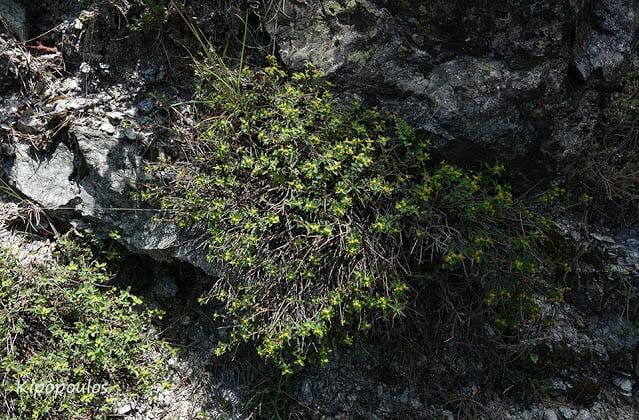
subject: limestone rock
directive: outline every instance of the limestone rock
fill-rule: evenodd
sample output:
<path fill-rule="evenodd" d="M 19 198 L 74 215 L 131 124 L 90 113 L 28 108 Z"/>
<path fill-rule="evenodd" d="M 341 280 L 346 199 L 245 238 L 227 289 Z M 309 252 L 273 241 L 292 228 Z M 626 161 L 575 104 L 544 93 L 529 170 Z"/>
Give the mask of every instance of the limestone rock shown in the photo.
<path fill-rule="evenodd" d="M 0 16 L 7 26 L 16 36 L 19 40 L 24 41 L 27 39 L 27 24 L 26 9 L 20 0 L 0 0 Z"/>
<path fill-rule="evenodd" d="M 73 211 L 96 225 L 100 232 L 118 231 L 121 236 L 121 242 L 133 252 L 149 255 L 158 260 L 176 259 L 188 262 L 210 274 L 217 274 L 216 266 L 208 261 L 204 250 L 172 223 L 155 223 L 154 218 L 157 212 L 151 209 L 144 209 L 132 196 L 143 173 L 141 160 L 134 144 L 121 141 L 117 137 L 99 129 L 91 128 L 87 121 L 81 121 L 69 127 L 69 133 L 73 138 L 77 147 L 74 153 L 62 142 L 49 157 L 34 154 L 27 143 L 18 143 L 14 157 L 4 162 L 3 168 L 7 178 L 19 192 L 43 207 L 53 210 L 62 208 L 66 211 Z"/>
<path fill-rule="evenodd" d="M 268 21 L 267 29 L 274 38 L 285 65 L 300 69 L 308 59 L 323 70 L 347 93 L 396 112 L 425 133 L 448 158 L 473 159 L 495 156 L 532 167 L 551 162 L 566 152 L 575 152 L 588 142 L 599 114 L 597 83 L 613 81 L 629 61 L 639 28 L 639 4 L 633 0 L 556 1 L 530 0 L 475 2 L 443 0 L 416 2 L 385 0 L 312 0 L 303 2 L 288 2 Z"/>
<path fill-rule="evenodd" d="M 21 143 L 16 146 L 16 155 L 14 161 L 6 162 L 4 166 L 5 172 L 18 191 L 27 197 L 37 202 L 44 207 L 53 209 L 67 205 L 77 196 L 78 190 L 69 180 L 73 170 L 73 154 L 66 145 L 60 144 L 50 156 L 42 156 L 32 153 L 28 144 Z"/>
<path fill-rule="evenodd" d="M 636 35 L 639 28 L 639 12 L 635 0 L 605 0 L 603 1 L 596 1 L 582 11 L 583 18 L 577 22 L 576 39 L 573 48 L 573 57 L 575 66 L 584 80 L 594 78 L 608 82 L 614 79 L 627 61 L 636 40 Z"/>

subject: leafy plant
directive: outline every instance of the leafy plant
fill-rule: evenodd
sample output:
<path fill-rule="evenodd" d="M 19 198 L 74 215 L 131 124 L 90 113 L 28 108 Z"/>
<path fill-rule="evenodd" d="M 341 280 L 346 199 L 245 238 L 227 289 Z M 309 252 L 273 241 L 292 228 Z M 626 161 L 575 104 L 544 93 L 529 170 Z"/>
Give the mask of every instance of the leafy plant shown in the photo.
<path fill-rule="evenodd" d="M 85 418 L 112 413 L 114 402 L 129 394 L 144 396 L 164 370 L 164 363 L 159 356 L 162 345 L 148 332 L 148 324 L 159 312 L 144 308 L 140 299 L 126 291 L 119 291 L 106 286 L 109 279 L 103 264 L 95 261 L 83 247 L 64 238 L 60 243 L 60 249 L 52 261 L 26 261 L 18 257 L 11 248 L 3 247 L 0 252 L 0 398 L 4 415 L 15 418 Z"/>
<path fill-rule="evenodd" d="M 437 164 L 430 160 L 429 142 L 419 138 L 408 124 L 396 116 L 365 108 L 360 103 L 343 104 L 336 100 L 321 72 L 308 63 L 305 70 L 287 75 L 270 56 L 270 65 L 262 69 L 230 69 L 211 55 L 195 67 L 200 80 L 195 103 L 202 104 L 204 116 L 191 139 L 185 139 L 170 155 L 147 167 L 157 178 L 144 193 L 145 198 L 156 201 L 180 227 L 205 230 L 211 261 L 222 266 L 222 276 L 204 300 L 216 298 L 225 303 L 225 311 L 219 314 L 233 326 L 228 344 L 218 346 L 218 354 L 241 342 L 254 342 L 261 357 L 276 362 L 284 374 L 304 365 L 310 355 L 325 363 L 336 343 L 352 344 L 352 334 L 404 315 L 415 274 L 428 267 L 482 283 L 486 291 L 486 305 L 505 315 L 497 319 L 505 327 L 534 312 L 530 290 L 540 285 L 539 272 L 546 268 L 537 249 L 550 222 L 536 217 L 497 180 L 505 168 L 498 164 L 481 173 L 468 172 L 444 162 Z"/>

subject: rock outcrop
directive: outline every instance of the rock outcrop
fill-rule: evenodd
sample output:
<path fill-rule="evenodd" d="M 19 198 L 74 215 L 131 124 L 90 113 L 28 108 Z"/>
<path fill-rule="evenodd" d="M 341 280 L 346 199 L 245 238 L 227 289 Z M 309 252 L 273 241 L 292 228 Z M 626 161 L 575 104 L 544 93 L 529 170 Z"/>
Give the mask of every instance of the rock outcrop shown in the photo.
<path fill-rule="evenodd" d="M 207 262 L 205 254 L 192 239 L 182 234 L 175 225 L 169 222 L 156 223 L 157 211 L 141 205 L 133 194 L 139 189 L 138 178 L 144 175 L 143 166 L 135 143 L 118 138 L 98 128 L 91 128 L 91 121 L 83 120 L 72 124 L 68 131 L 74 150 L 64 143 L 58 144 L 53 152 L 46 154 L 34 152 L 29 144 L 18 143 L 13 158 L 5 162 L 3 168 L 6 176 L 20 193 L 54 214 L 67 213 L 72 218 L 81 218 L 85 222 L 94 222 L 101 232 L 117 231 L 122 242 L 130 251 L 149 255 L 158 260 L 169 260 L 175 258 L 185 261 L 212 274 L 216 273 L 214 266 Z"/>
<path fill-rule="evenodd" d="M 26 9 L 20 0 L 2 0 L 0 3 L 0 20 L 4 22 L 7 26 L 16 36 L 19 40 L 24 41 L 27 37 L 27 28 Z"/>
<path fill-rule="evenodd" d="M 639 26 L 638 0 L 419 0 L 311 0 L 276 2 L 264 24 L 276 42 L 282 60 L 293 69 L 309 60 L 328 73 L 341 92 L 397 112 L 427 135 L 445 158 L 469 162 L 497 157 L 520 164 L 527 174 L 554 165 L 563 154 L 578 151 L 589 139 L 599 119 L 606 88 L 622 74 L 631 57 Z M 103 234 L 117 230 L 119 241 L 133 253 L 151 257 L 143 267 L 133 265 L 126 276 L 129 287 L 139 280 L 139 273 L 159 261 L 180 260 L 215 276 L 217 266 L 207 260 L 199 239 L 168 222 L 155 223 L 159 211 L 149 210 L 136 193 L 145 179 L 144 158 L 153 147 L 170 145 L 171 135 L 161 131 L 174 118 L 194 123 L 188 94 L 181 96 L 187 73 L 176 61 L 183 51 L 150 50 L 140 38 L 121 37 L 100 29 L 92 1 L 45 0 L 53 12 L 45 18 L 49 29 L 47 42 L 60 48 L 58 53 L 40 55 L 0 31 L 0 176 L 21 196 L 46 209 L 49 216 L 78 228 L 90 225 Z M 433 308 L 432 323 L 425 328 L 433 337 L 414 364 L 406 363 L 404 341 L 391 349 L 372 340 L 359 343 L 364 351 L 340 350 L 326 368 L 309 368 L 299 379 L 297 397 L 314 416 L 385 418 L 453 418 L 468 407 L 487 418 L 538 419 L 637 418 L 639 378 L 639 333 L 628 318 L 627 297 L 639 290 L 639 246 L 637 230 L 596 234 L 589 228 L 568 222 L 556 226 L 567 249 L 576 250 L 588 261 L 578 266 L 564 303 L 540 302 L 543 315 L 551 322 L 542 335 L 523 343 L 509 380 L 544 370 L 544 401 L 524 401 L 486 381 L 484 360 L 468 350 L 468 338 L 456 323 L 449 331 L 440 325 L 442 308 Z M 217 325 L 194 304 L 186 318 L 173 314 L 196 365 L 185 378 L 207 370 L 219 382 L 239 381 L 250 364 L 238 358 L 236 365 L 213 356 L 215 342 L 226 334 L 226 326 Z M 178 291 L 185 281 L 161 268 L 147 269 L 155 284 L 149 286 L 155 298 L 179 302 Z M 232 389 L 222 400 L 240 410 L 242 393 L 223 385 L 219 390 Z M 7 6 L 20 3 L 0 0 L 0 14 L 11 24 Z M 117 411 L 126 416 L 143 410 L 127 404 Z M 0 221 L 15 211 L 0 205 Z M 162 108 L 156 100 L 181 104 Z M 429 386 L 419 388 L 416 375 Z M 211 368 L 212 359 L 224 367 Z M 7 238 L 0 225 L 0 238 Z"/>
<path fill-rule="evenodd" d="M 397 112 L 425 133 L 442 149 L 448 158 L 474 159 L 492 157 L 526 164 L 529 169 L 541 163 L 556 161 L 563 153 L 576 151 L 589 140 L 599 114 L 599 87 L 616 79 L 629 61 L 639 27 L 639 5 L 636 0 L 598 0 L 576 1 L 519 0 L 469 1 L 312 0 L 303 2 L 285 2 L 279 10 L 270 12 L 267 28 L 278 46 L 281 57 L 288 66 L 298 69 L 308 60 L 327 72 L 340 88 L 369 102 Z"/>
<path fill-rule="evenodd" d="M 164 77 L 162 69 L 151 66 L 139 73 L 136 62 L 120 68 L 128 85 L 116 83 L 117 78 L 110 79 L 109 63 L 81 63 L 69 77 L 52 77 L 62 71 L 64 51 L 46 55 L 33 55 L 18 43 L 0 34 L 0 65 L 12 77 L 5 79 L 6 91 L 0 100 L 0 156 L 0 171 L 17 192 L 61 220 L 80 226 L 90 224 L 99 233 L 117 232 L 121 242 L 133 253 L 144 254 L 161 261 L 177 260 L 187 262 L 212 275 L 216 275 L 216 265 L 208 262 L 205 251 L 193 237 L 183 233 L 173 224 L 167 221 L 159 223 L 155 219 L 162 214 L 140 202 L 139 193 L 145 174 L 140 143 L 149 139 L 160 122 L 148 116 L 154 105 L 153 99 L 144 94 L 149 85 Z M 67 39 L 71 56 L 86 31 L 81 23 L 67 21 L 52 32 L 54 36 Z M 110 80 L 94 93 L 86 93 L 80 86 L 99 82 L 100 76 Z M 20 88 L 32 90 L 28 101 L 20 92 Z"/>

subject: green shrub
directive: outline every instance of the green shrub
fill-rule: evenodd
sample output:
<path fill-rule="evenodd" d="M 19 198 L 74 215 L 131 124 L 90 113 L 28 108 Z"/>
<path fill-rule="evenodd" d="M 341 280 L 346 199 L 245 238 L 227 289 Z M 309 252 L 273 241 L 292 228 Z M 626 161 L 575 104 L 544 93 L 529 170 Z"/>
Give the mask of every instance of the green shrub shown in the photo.
<path fill-rule="evenodd" d="M 157 313 L 143 308 L 139 299 L 125 291 L 119 291 L 105 286 L 109 278 L 103 265 L 93 260 L 89 252 L 67 241 L 63 240 L 61 250 L 55 257 L 55 261 L 27 263 L 19 260 L 10 248 L 0 249 L 0 402 L 4 415 L 15 418 L 85 418 L 111 413 L 115 400 L 130 395 L 143 396 L 163 372 L 164 364 L 158 356 L 161 346 L 148 332 L 148 324 Z M 77 387 L 74 391 L 45 389 L 48 383 L 50 387 L 71 385 Z"/>
<path fill-rule="evenodd" d="M 304 71 L 288 75 L 272 61 L 265 69 L 234 71 L 217 61 L 198 64 L 198 102 L 203 104 L 203 116 L 192 139 L 185 139 L 165 157 L 148 166 L 157 179 L 143 194 L 146 200 L 157 200 L 180 227 L 206 231 L 210 258 L 224 269 L 210 296 L 226 303 L 223 314 L 232 327 L 228 344 L 218 347 L 219 353 L 240 342 L 254 342 L 261 357 L 277 362 L 285 374 L 304 364 L 309 355 L 316 355 L 325 363 L 337 340 L 349 345 L 354 331 L 367 331 L 380 322 L 404 315 L 415 273 L 434 268 L 481 283 L 486 289 L 485 304 L 501 313 L 498 322 L 506 326 L 533 309 L 530 291 L 539 284 L 539 271 L 545 269 L 536 250 L 550 222 L 537 218 L 512 196 L 508 188 L 496 181 L 504 168 L 498 164 L 482 173 L 469 173 L 447 163 L 435 164 L 429 158 L 429 142 L 419 138 L 411 127 L 399 118 L 354 104 L 344 105 L 335 99 L 321 73 L 309 64 Z"/>

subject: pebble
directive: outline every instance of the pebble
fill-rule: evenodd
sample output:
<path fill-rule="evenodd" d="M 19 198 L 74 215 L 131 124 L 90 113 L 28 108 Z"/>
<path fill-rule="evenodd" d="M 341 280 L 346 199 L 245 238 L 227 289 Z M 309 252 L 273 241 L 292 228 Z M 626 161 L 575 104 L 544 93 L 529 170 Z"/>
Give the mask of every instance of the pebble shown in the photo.
<path fill-rule="evenodd" d="M 622 376 L 617 376 L 613 378 L 613 382 L 615 386 L 619 389 L 620 393 L 625 396 L 632 396 L 632 390 L 633 386 L 632 382 L 629 378 Z"/>
<path fill-rule="evenodd" d="M 124 130 L 124 136 L 130 140 L 134 140 L 137 138 L 137 134 L 133 128 L 129 127 Z"/>
<path fill-rule="evenodd" d="M 89 106 L 94 102 L 84 98 L 74 98 L 68 100 L 64 99 L 55 102 L 55 107 L 54 109 L 56 113 L 67 112 L 73 110 L 78 110 Z"/>
<path fill-rule="evenodd" d="M 551 378 L 551 389 L 553 393 L 553 394 L 560 395 L 564 393 L 570 389 L 571 385 L 557 378 L 553 378 L 552 380 Z"/>
<path fill-rule="evenodd" d="M 300 393 L 303 401 L 308 404 L 311 404 L 313 401 L 312 383 L 309 379 L 305 379 L 302 384 Z"/>
<path fill-rule="evenodd" d="M 116 130 L 114 126 L 108 122 L 104 122 L 100 125 L 99 129 L 104 132 L 108 134 L 114 134 Z"/>
<path fill-rule="evenodd" d="M 123 415 L 128 413 L 132 411 L 133 409 L 134 408 L 130 405 L 132 404 L 124 404 L 117 409 L 117 414 L 119 415 Z"/>
<path fill-rule="evenodd" d="M 107 112 L 106 115 L 110 120 L 116 121 L 120 121 L 124 119 L 125 118 L 125 114 L 121 112 L 117 111 L 110 111 L 112 112 Z"/>
<path fill-rule="evenodd" d="M 550 409 L 546 409 L 544 412 L 543 416 L 543 420 L 558 420 L 558 417 L 554 410 Z"/>
<path fill-rule="evenodd" d="M 441 416 L 446 420 L 455 420 L 455 416 L 454 415 L 451 411 L 447 410 L 442 410 L 440 413 Z"/>
<path fill-rule="evenodd" d="M 167 390 L 164 390 L 159 393 L 157 397 L 158 399 L 158 403 L 162 406 L 167 406 L 171 403 L 172 399 L 172 395 L 171 391 Z"/>
<path fill-rule="evenodd" d="M 92 69 L 91 65 L 85 62 L 83 62 L 82 64 L 81 62 L 80 69 L 79 67 L 81 73 L 86 74 L 90 73 Z"/>
<path fill-rule="evenodd" d="M 582 238 L 581 233 L 576 230 L 571 230 L 570 233 L 570 235 L 574 241 L 578 242 L 582 240 Z"/>
<path fill-rule="evenodd" d="M 612 237 L 595 233 L 591 233 L 591 237 L 599 241 L 608 243 L 613 244 L 615 243 L 614 239 Z"/>
<path fill-rule="evenodd" d="M 150 98 L 146 98 L 138 104 L 138 110 L 143 114 L 148 114 L 154 110 L 155 106 L 155 102 L 154 100 Z"/>
<path fill-rule="evenodd" d="M 592 420 L 594 419 L 592 415 L 588 410 L 582 409 L 581 411 L 580 409 L 575 419 L 578 420 Z"/>
<path fill-rule="evenodd" d="M 399 400 L 401 403 L 405 404 L 407 403 L 409 399 L 408 395 L 408 391 L 405 391 L 400 395 Z"/>
<path fill-rule="evenodd" d="M 569 420 L 573 419 L 575 415 L 573 412 L 573 410 L 567 407 L 562 407 L 558 409 L 561 415 L 564 419 Z"/>
<path fill-rule="evenodd" d="M 74 92 L 80 90 L 78 80 L 75 78 L 68 78 L 70 79 L 65 79 L 61 84 L 60 88 L 57 90 L 60 92 Z"/>

